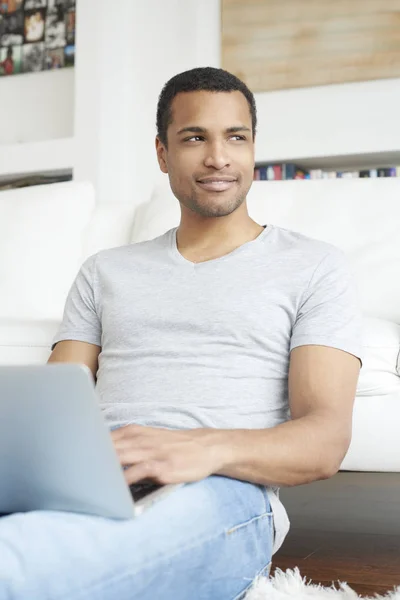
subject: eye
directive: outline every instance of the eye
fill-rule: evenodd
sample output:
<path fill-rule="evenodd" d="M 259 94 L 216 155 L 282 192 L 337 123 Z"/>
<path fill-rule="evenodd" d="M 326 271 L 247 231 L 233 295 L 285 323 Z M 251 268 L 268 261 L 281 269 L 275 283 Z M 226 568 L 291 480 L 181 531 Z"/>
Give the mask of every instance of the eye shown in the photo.
<path fill-rule="evenodd" d="M 185 138 L 184 141 L 185 142 L 200 141 L 204 139 L 203 136 L 202 136 L 196 135 L 198 136 L 193 136 L 189 138 Z"/>
<path fill-rule="evenodd" d="M 246 137 L 242 135 L 234 135 L 230 137 L 232 138 L 236 138 L 238 142 L 239 141 L 245 141 L 246 139 Z"/>

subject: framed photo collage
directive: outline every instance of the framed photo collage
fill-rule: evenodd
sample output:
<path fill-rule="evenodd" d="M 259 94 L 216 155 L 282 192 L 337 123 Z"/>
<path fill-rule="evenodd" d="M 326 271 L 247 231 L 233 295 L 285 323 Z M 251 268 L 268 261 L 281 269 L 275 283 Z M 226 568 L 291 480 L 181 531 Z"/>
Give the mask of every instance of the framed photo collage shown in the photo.
<path fill-rule="evenodd" d="M 75 57 L 76 0 L 0 0 L 0 77 L 10 75 L 62 68 L 75 65 Z"/>

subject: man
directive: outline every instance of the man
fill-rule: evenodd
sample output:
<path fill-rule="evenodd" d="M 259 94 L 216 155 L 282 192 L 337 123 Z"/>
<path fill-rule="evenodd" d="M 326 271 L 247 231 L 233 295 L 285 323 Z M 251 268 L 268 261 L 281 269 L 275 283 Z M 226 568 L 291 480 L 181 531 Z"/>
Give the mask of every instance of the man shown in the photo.
<path fill-rule="evenodd" d="M 175 76 L 164 86 L 158 102 L 156 149 L 159 164 L 181 206 L 181 224 L 153 241 L 102 251 L 85 261 L 68 296 L 63 322 L 56 338 L 50 362 L 80 362 L 88 365 L 96 379 L 101 406 L 129 485 L 148 478 L 160 483 L 188 482 L 133 521 L 120 523 L 105 519 L 45 511 L 7 517 L 0 522 L 0 573 L 4 581 L 0 599 L 58 600 L 84 598 L 109 600 L 206 599 L 241 599 L 257 574 L 269 572 L 272 554 L 280 547 L 288 530 L 288 520 L 277 489 L 331 477 L 338 469 L 350 443 L 352 410 L 360 365 L 359 316 L 343 254 L 333 246 L 269 224 L 258 224 L 248 216 L 246 197 L 253 180 L 256 109 L 253 95 L 239 79 L 221 69 L 199 68 Z"/>

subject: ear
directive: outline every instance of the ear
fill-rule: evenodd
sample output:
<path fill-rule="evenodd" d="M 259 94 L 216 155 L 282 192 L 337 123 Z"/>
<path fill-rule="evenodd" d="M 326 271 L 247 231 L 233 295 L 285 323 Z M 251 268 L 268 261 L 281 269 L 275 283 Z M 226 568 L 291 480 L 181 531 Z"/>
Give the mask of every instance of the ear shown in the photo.
<path fill-rule="evenodd" d="M 164 145 L 157 136 L 155 142 L 157 157 L 159 165 L 160 168 L 163 173 L 168 173 L 167 156 L 167 150 Z"/>

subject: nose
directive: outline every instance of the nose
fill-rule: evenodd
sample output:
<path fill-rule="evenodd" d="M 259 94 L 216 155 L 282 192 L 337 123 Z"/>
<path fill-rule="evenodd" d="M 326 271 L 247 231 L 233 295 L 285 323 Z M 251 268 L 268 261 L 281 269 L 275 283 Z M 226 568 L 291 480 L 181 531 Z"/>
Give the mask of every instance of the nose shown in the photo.
<path fill-rule="evenodd" d="M 225 168 L 230 166 L 230 160 L 227 154 L 227 150 L 221 142 L 215 142 L 215 143 L 207 145 L 207 152 L 206 157 L 203 164 L 207 167 L 216 169 L 221 170 Z"/>

